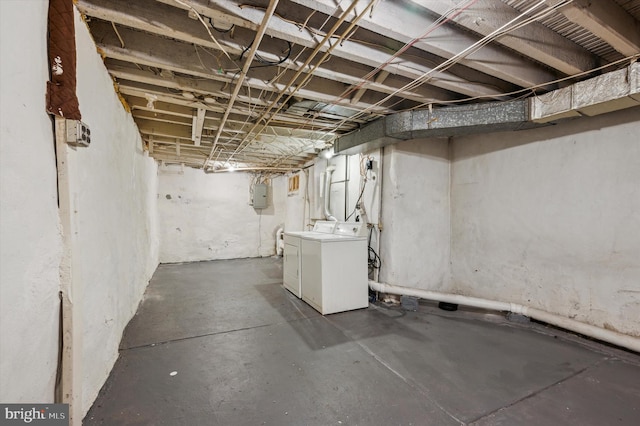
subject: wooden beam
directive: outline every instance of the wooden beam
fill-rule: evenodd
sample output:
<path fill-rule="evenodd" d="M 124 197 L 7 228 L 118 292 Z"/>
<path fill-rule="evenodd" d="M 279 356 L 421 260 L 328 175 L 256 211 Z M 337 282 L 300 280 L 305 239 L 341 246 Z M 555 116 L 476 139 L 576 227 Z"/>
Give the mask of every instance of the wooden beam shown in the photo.
<path fill-rule="evenodd" d="M 281 113 L 277 115 L 272 124 L 275 126 L 285 127 L 285 125 L 290 125 L 296 128 L 313 130 L 322 128 L 326 126 L 330 126 L 335 122 L 321 119 L 328 114 L 322 114 L 319 119 L 311 121 L 307 118 L 292 114 Z M 164 108 L 160 111 L 166 112 L 167 104 L 173 103 L 192 108 L 202 108 L 219 113 L 220 107 L 214 107 L 199 101 L 192 101 L 175 97 L 157 92 L 152 92 L 157 98 L 156 105 L 161 105 L 155 108 Z M 144 98 L 145 94 L 150 92 L 138 88 L 120 85 L 120 89 L 121 93 L 139 98 Z M 351 121 L 357 124 L 344 123 L 339 130 L 351 130 L 357 127 L 358 124 L 366 124 L 366 120 L 359 119 Z M 247 108 L 244 109 L 234 108 L 241 115 L 245 115 L 252 114 L 251 118 L 255 118 L 255 114 Z M 144 106 L 140 105 L 139 99 L 135 108 L 150 110 L 143 101 Z M 188 117 L 193 117 L 190 108 Z M 238 122 L 246 121 L 243 119 Z"/>
<path fill-rule="evenodd" d="M 360 87 L 362 88 L 358 89 L 351 99 L 351 103 L 358 103 L 366 91 L 368 89 L 365 87 Z M 378 74 L 375 79 L 375 83 L 381 84 L 389 75 L 388 71 L 381 70 Z"/>
<path fill-rule="evenodd" d="M 200 13 L 226 25 L 235 25 L 239 27 L 255 30 L 264 12 L 258 8 L 247 6 L 242 9 L 242 17 L 239 16 L 238 4 L 232 0 L 180 0 L 188 4 Z M 454 73 L 436 72 L 429 84 L 441 88 L 469 96 L 498 96 L 504 91 L 495 87 L 501 84 L 499 80 L 480 73 L 475 73 L 473 78 L 465 79 Z M 345 59 L 372 67 L 376 67 L 387 60 L 390 56 L 390 52 L 376 45 L 345 40 L 332 51 L 332 57 Z M 267 30 L 267 35 L 283 40 L 288 40 L 295 44 L 314 49 L 321 37 L 306 30 L 302 32 L 299 27 L 293 23 L 278 19 L 274 19 Z M 426 72 L 432 71 L 432 68 L 407 56 L 389 65 L 385 69 L 393 75 L 400 75 L 411 80 L 418 78 Z M 173 6 L 180 7 L 172 0 L 156 0 Z M 335 10 L 335 5 L 329 5 L 331 12 Z M 381 5 L 389 2 L 380 2 L 376 9 Z M 304 22 L 306 18 L 301 18 L 299 22 Z M 308 17 L 309 10 L 304 11 Z M 323 47 L 323 52 L 329 47 Z M 294 13 L 293 9 L 287 13 Z M 344 4 L 345 9 L 349 6 Z"/>
<path fill-rule="evenodd" d="M 83 344 L 82 346 L 84 328 L 83 313 L 83 281 L 79 276 L 80 265 L 74 253 L 78 248 L 77 237 L 78 233 L 77 202 L 77 194 L 72 191 L 72 182 L 77 176 L 77 172 L 74 166 L 75 162 L 70 161 L 69 154 L 72 148 L 66 143 L 66 119 L 62 117 L 55 117 L 55 135 L 59 213 L 61 228 L 62 255 L 59 267 L 60 279 L 61 351 L 60 355 L 61 369 L 59 402 L 69 404 L 69 425 L 81 425 L 82 421 L 83 401 Z"/>
<path fill-rule="evenodd" d="M 523 87 L 532 86 L 554 80 L 556 76 L 543 67 L 496 45 L 489 44 L 467 57 L 461 63 L 468 67 Z M 401 1 L 384 1 L 378 3 L 372 15 L 359 22 L 360 27 L 369 30 L 386 37 L 406 43 L 411 42 L 424 33 L 427 28 L 436 24 L 436 18 L 424 9 Z M 478 41 L 478 37 L 451 25 L 441 25 L 426 37 L 414 42 L 413 46 L 417 49 L 449 59 Z M 329 15 L 338 14 L 356 0 L 344 0 L 340 3 L 337 13 L 335 0 L 291 0 L 292 2 Z M 364 8 L 363 4 L 356 7 L 358 12 Z M 217 4 L 220 0 L 211 0 Z M 429 2 L 419 2 L 423 5 Z"/>
<path fill-rule="evenodd" d="M 132 3 L 127 0 L 81 0 L 78 4 L 81 11 L 87 15 L 165 37 L 169 36 L 177 40 L 199 45 L 211 49 L 219 50 L 218 46 L 214 43 L 201 25 L 197 25 L 181 10 L 150 0 L 139 0 Z M 319 77 L 350 84 L 359 84 L 362 76 L 368 73 L 371 68 L 347 59 L 335 57 L 330 62 L 318 68 L 314 74 Z M 230 53 L 239 55 L 252 41 L 252 31 L 241 27 L 234 30 L 233 38 L 228 34 L 216 34 L 217 41 Z M 455 94 L 432 85 L 426 85 L 402 94 L 403 97 L 421 102 L 454 100 Z M 282 48 L 287 45 L 281 40 L 264 40 L 258 52 L 260 56 L 276 61 L 284 54 Z M 367 84 L 367 89 L 389 94 L 409 83 L 408 79 L 399 78 L 390 81 L 388 85 Z M 287 59 L 278 67 L 297 70 L 308 56 L 306 52 L 299 53 L 295 48 L 290 56 L 297 60 Z M 204 51 L 200 54 L 205 55 Z"/>
<path fill-rule="evenodd" d="M 174 124 L 188 126 L 192 126 L 192 120 L 172 115 L 151 111 L 142 110 L 138 109 L 133 109 L 132 114 L 135 119 L 140 118 L 149 120 L 158 121 Z"/>
<path fill-rule="evenodd" d="M 195 55 L 194 46 L 132 30 L 120 29 L 119 31 L 126 43 L 126 47 L 122 48 L 120 42 L 110 26 L 93 23 L 91 28 L 98 47 L 106 57 L 172 71 L 217 81 L 232 83 L 237 72 L 232 71 L 235 65 L 227 64 L 229 69 L 222 74 L 216 71 L 219 67 L 216 59 L 208 55 Z M 308 99 L 325 103 L 331 103 L 339 99 L 338 104 L 351 109 L 355 113 L 360 109 L 371 108 L 372 113 L 386 114 L 394 111 L 381 106 L 372 105 L 384 97 L 380 94 L 372 94 L 356 105 L 350 105 L 348 100 L 339 100 L 341 93 L 349 86 L 333 81 L 315 77 L 304 86 L 298 89 L 297 96 Z M 245 79 L 245 85 L 254 91 L 257 96 L 261 90 L 273 93 L 277 93 L 284 89 L 285 84 L 279 81 L 288 81 L 294 72 L 290 70 L 286 71 L 278 82 L 273 82 L 274 72 L 266 68 L 254 68 Z"/>
<path fill-rule="evenodd" d="M 545 64 L 558 70 L 567 75 L 577 74 L 594 68 L 598 65 L 595 56 L 589 51 L 537 22 L 534 22 L 507 34 L 498 39 L 497 42 L 541 63 Z M 487 36 L 505 24 L 520 15 L 519 11 L 503 2 L 490 0 L 479 0 L 452 19 L 456 24 L 483 36 Z M 432 0 L 428 1 L 410 0 L 416 6 L 425 8 L 439 15 L 444 15 L 460 3 L 453 0 Z"/>
<path fill-rule="evenodd" d="M 588 30 L 609 44 L 616 50 L 626 56 L 631 56 L 640 53 L 640 23 L 620 6 L 612 0 L 601 0 L 597 1 L 579 0 L 575 0 L 560 11 L 571 21 Z"/>

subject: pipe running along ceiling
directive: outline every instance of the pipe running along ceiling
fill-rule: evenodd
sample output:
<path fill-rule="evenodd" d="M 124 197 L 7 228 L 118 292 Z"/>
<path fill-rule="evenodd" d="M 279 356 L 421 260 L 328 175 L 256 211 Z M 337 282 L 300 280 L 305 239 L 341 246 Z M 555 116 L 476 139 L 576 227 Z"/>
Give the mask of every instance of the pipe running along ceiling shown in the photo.
<path fill-rule="evenodd" d="M 640 0 L 543 0 L 252 0 L 245 2 L 228 0 L 79 0 L 76 5 L 84 17 L 116 86 L 133 115 L 150 155 L 162 162 L 181 164 L 210 171 L 223 171 L 230 167 L 279 173 L 299 168 L 341 137 L 362 129 L 372 122 L 394 114 L 422 114 L 435 108 L 466 107 L 478 112 L 474 104 L 510 101 L 536 96 L 630 65 L 640 55 Z"/>

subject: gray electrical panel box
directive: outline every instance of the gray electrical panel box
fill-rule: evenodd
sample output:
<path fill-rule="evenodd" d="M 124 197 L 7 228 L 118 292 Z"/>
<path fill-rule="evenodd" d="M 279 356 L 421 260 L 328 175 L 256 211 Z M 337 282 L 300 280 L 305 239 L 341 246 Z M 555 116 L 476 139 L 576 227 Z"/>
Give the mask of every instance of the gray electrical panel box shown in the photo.
<path fill-rule="evenodd" d="M 254 209 L 264 209 L 268 207 L 268 200 L 267 196 L 268 190 L 268 186 L 265 184 L 255 184 L 253 192 L 253 205 Z"/>

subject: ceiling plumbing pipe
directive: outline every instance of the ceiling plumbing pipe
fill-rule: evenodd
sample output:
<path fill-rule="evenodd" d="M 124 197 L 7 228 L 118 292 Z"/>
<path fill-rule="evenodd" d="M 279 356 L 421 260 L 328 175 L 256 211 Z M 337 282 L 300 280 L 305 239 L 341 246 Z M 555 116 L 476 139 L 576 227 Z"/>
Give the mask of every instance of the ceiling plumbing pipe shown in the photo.
<path fill-rule="evenodd" d="M 324 213 L 327 220 L 336 221 L 338 219 L 332 215 L 329 208 L 331 181 L 332 174 L 335 170 L 335 166 L 328 166 L 325 173 L 324 196 L 323 204 L 324 206 Z"/>
<path fill-rule="evenodd" d="M 416 297 L 436 301 L 457 304 L 486 309 L 501 311 L 507 311 L 522 315 L 562 328 L 622 347 L 629 349 L 636 352 L 640 352 L 640 338 L 620 333 L 584 323 L 542 310 L 518 304 L 502 302 L 467 296 L 435 292 L 427 290 L 391 285 L 370 280 L 369 285 L 372 290 L 380 292 Z"/>

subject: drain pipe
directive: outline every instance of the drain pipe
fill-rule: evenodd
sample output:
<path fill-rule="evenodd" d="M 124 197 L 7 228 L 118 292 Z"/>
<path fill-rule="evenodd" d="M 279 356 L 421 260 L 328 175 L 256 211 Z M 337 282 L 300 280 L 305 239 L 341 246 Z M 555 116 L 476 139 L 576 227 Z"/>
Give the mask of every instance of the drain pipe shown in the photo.
<path fill-rule="evenodd" d="M 486 309 L 501 311 L 507 311 L 522 315 L 562 328 L 622 347 L 629 349 L 636 352 L 640 352 L 640 338 L 635 337 L 587 324 L 565 317 L 522 305 L 467 296 L 435 292 L 427 290 L 391 285 L 370 280 L 369 285 L 372 290 L 379 292 L 410 296 L 441 302 L 457 304 Z"/>
<path fill-rule="evenodd" d="M 284 242 L 283 237 L 284 229 L 283 227 L 279 227 L 276 232 L 276 255 L 278 256 L 282 256 L 283 254 L 284 246 Z"/>
<path fill-rule="evenodd" d="M 330 191 L 331 185 L 331 181 L 332 173 L 336 170 L 335 166 L 328 166 L 325 173 L 324 196 L 324 213 L 327 220 L 337 221 L 337 218 L 332 215 L 329 209 Z"/>

